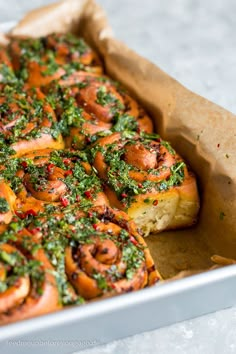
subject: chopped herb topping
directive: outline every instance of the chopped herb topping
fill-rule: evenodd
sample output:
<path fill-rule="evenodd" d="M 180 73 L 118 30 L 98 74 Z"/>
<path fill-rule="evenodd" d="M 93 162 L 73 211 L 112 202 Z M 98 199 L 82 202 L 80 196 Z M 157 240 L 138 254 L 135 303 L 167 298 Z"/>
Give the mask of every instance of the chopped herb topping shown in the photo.
<path fill-rule="evenodd" d="M 43 133 L 49 134 L 53 137 L 52 125 L 55 124 L 52 114 L 45 105 L 45 100 L 40 98 L 39 94 L 33 89 L 26 90 L 20 84 L 14 86 L 4 85 L 0 94 L 0 99 L 2 103 L 0 105 L 0 117 L 2 126 L 6 127 L 0 131 L 0 146 L 1 150 L 0 155 L 0 159 L 6 157 L 15 153 L 15 152 L 11 145 L 22 140 L 29 141 L 41 137 Z M 56 139 L 59 136 L 55 136 Z"/>
<path fill-rule="evenodd" d="M 138 123 L 136 119 L 133 117 L 129 115 L 125 114 L 124 115 L 120 114 L 116 114 L 113 119 L 113 124 L 112 131 L 117 132 L 126 131 L 124 130 L 131 131 L 137 131 L 138 127 Z"/>
<path fill-rule="evenodd" d="M 17 83 L 17 79 L 12 69 L 12 68 L 7 65 L 3 63 L 0 63 L 0 82 L 2 83 L 9 84 L 13 84 Z"/>
<path fill-rule="evenodd" d="M 20 50 L 20 68 L 16 74 L 21 79 L 24 81 L 28 79 L 29 75 L 29 63 L 35 62 L 42 67 L 42 76 L 52 76 L 60 69 L 62 73 L 64 70 L 64 76 L 68 76 L 75 71 L 89 69 L 82 63 L 80 58 L 87 52 L 91 51 L 83 39 L 71 34 L 53 34 L 47 37 L 21 39 L 19 42 Z"/>
<path fill-rule="evenodd" d="M 184 179 L 184 174 L 185 162 L 176 162 L 170 169 L 171 174 L 169 178 L 156 182 L 149 180 L 145 180 L 141 183 L 130 177 L 130 171 L 138 171 L 137 168 L 127 163 L 124 158 L 125 154 L 125 146 L 128 144 L 137 144 L 137 139 L 132 132 L 124 132 L 120 143 L 123 144 L 118 150 L 117 143 L 109 144 L 104 148 L 95 147 L 90 153 L 90 157 L 92 160 L 97 151 L 101 151 L 104 157 L 105 162 L 108 166 L 107 171 L 108 180 L 107 181 L 108 185 L 116 192 L 123 205 L 128 208 L 133 201 L 135 196 L 141 194 L 145 194 L 155 189 L 158 191 L 166 190 L 174 186 L 181 184 Z M 151 137 L 146 133 L 140 136 L 139 140 L 144 146 L 152 152 L 152 144 L 151 146 L 154 136 L 156 140 L 160 140 L 159 135 L 151 134 Z M 160 144 L 165 146 L 171 154 L 175 155 L 175 151 L 170 147 L 169 143 L 161 141 Z M 152 169 L 147 172 L 154 175 L 160 175 L 160 169 Z M 164 165 L 162 169 L 166 168 Z"/>
<path fill-rule="evenodd" d="M 15 251 L 10 253 L 1 248 L 0 249 L 0 260 L 4 267 L 6 271 L 5 277 L 0 282 L 0 293 L 6 291 L 10 287 L 16 283 L 18 278 L 27 275 L 31 278 L 31 285 L 36 294 L 42 295 L 42 288 L 44 280 L 45 274 L 40 261 L 33 259 L 27 259 L 21 252 Z M 22 248 L 27 250 L 27 253 L 33 253 L 35 250 L 35 244 L 32 245 L 32 241 L 27 238 L 25 239 L 23 238 L 22 244 Z M 36 246 L 40 247 L 39 245 Z"/>
<path fill-rule="evenodd" d="M 5 213 L 9 211 L 10 209 L 10 207 L 6 199 L 2 197 L 0 197 L 0 213 Z"/>

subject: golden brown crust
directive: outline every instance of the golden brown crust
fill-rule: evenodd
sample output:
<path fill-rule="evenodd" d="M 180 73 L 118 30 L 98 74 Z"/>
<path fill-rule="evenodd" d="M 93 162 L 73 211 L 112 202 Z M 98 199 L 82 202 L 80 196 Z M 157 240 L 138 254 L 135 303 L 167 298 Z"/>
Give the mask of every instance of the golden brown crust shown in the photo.
<path fill-rule="evenodd" d="M 90 237 L 89 243 L 82 244 L 75 247 L 67 247 L 65 260 L 66 272 L 71 283 L 80 295 L 87 299 L 92 299 L 102 295 L 109 296 L 140 289 L 146 286 L 155 284 L 160 278 L 160 274 L 156 271 L 153 260 L 142 237 L 138 233 L 134 224 L 127 216 L 124 212 L 102 207 L 91 209 L 91 213 L 96 212 L 97 217 L 102 220 L 96 222 L 94 228 L 97 232 Z M 132 277 L 128 276 L 128 268 L 129 264 L 124 256 L 128 250 L 129 246 L 131 253 L 135 247 L 139 254 L 139 263 L 133 264 Z M 121 237 L 121 231 L 127 230 L 124 240 Z M 104 288 L 99 284 L 99 280 L 103 280 Z"/>
<path fill-rule="evenodd" d="M 97 143 L 97 150 L 94 160 L 94 166 L 98 172 L 98 175 L 105 181 L 104 186 L 104 190 L 112 206 L 126 211 L 143 231 L 146 236 L 151 232 L 159 232 L 166 229 L 172 229 L 190 226 L 196 222 L 199 206 L 199 199 L 195 177 L 187 168 L 183 161 L 166 142 L 162 141 L 158 136 L 156 140 L 152 140 L 152 136 L 147 140 L 148 134 L 144 137 L 136 135 L 126 137 L 126 135 L 121 133 L 115 133 L 106 137 L 100 139 Z M 116 161 L 109 158 L 113 153 L 116 157 Z M 120 173 L 120 167 L 122 163 L 123 169 Z"/>

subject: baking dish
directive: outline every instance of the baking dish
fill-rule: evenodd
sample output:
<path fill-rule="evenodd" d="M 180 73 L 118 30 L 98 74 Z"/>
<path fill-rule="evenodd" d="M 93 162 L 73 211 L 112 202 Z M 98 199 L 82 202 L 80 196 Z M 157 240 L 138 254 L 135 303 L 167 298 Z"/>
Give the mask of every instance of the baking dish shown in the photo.
<path fill-rule="evenodd" d="M 51 350 L 65 352 L 77 350 L 89 345 L 96 345 L 103 342 L 142 331 L 155 328 L 221 308 L 231 306 L 234 302 L 233 295 L 235 288 L 235 266 L 208 272 L 175 282 L 167 284 L 161 284 L 152 289 L 147 289 L 135 294 L 130 294 L 117 298 L 99 302 L 79 308 L 66 310 L 60 313 L 23 322 L 2 328 L 1 332 L 2 338 L 7 346 L 7 351 L 15 350 L 25 352 L 33 347 L 41 352 L 43 347 L 49 346 Z M 189 230 L 177 234 L 173 240 L 173 235 L 164 234 L 157 238 L 153 235 L 148 242 L 152 249 L 157 251 L 154 255 L 165 277 L 170 277 L 182 269 L 196 269 L 200 266 L 205 269 L 210 265 L 209 256 L 211 252 L 204 248 L 206 240 L 199 240 L 201 248 L 196 249 L 195 239 L 191 238 Z M 236 243 L 227 241 L 228 246 L 221 250 L 223 255 L 235 255 L 233 247 Z M 167 80 L 162 83 L 162 95 L 169 96 L 171 90 L 166 90 Z M 110 46 L 110 55 L 107 66 L 111 68 L 112 61 L 116 55 Z M 181 98 L 187 101 L 182 109 L 186 108 L 187 114 L 190 97 L 186 98 L 180 89 Z M 22 336 L 22 342 L 6 342 L 6 341 L 15 339 L 14 333 Z M 187 133 L 185 126 L 180 126 L 180 137 Z M 138 75 L 145 72 L 144 66 L 140 64 Z M 178 248 L 179 259 L 174 259 L 174 254 Z M 165 120 L 158 128 L 164 131 Z M 130 62 L 124 63 L 124 67 L 129 65 L 133 59 L 131 54 Z M 182 238 L 180 248 L 176 240 Z M 168 242 L 172 243 L 171 247 L 165 247 Z M 172 136 L 172 140 L 176 145 L 176 138 Z M 202 102 L 203 115 L 205 102 Z M 183 150 L 184 146 L 180 144 L 179 149 Z M 210 299 L 205 303 L 202 299 Z M 132 82 L 126 86 L 132 86 Z M 152 110 L 149 104 L 148 110 Z M 200 257 L 203 263 L 199 263 Z M 205 254 L 198 255 L 203 252 L 204 250 Z M 172 96 L 168 103 L 172 101 Z M 172 105 L 176 107 L 176 102 Z M 222 222 L 222 232 L 224 226 Z M 204 193 L 204 184 L 202 187 Z M 163 102 L 167 102 L 166 98 Z"/>
<path fill-rule="evenodd" d="M 135 293 L 127 294 L 113 298 L 99 301 L 80 307 L 64 310 L 60 312 L 20 322 L 1 328 L 0 335 L 1 351 L 9 353 L 31 353 L 33 348 L 34 353 L 38 354 L 45 350 L 53 353 L 64 354 L 84 349 L 88 347 L 105 343 L 120 338 L 161 327 L 235 305 L 236 277 L 236 265 L 211 271 L 139 291 Z"/>

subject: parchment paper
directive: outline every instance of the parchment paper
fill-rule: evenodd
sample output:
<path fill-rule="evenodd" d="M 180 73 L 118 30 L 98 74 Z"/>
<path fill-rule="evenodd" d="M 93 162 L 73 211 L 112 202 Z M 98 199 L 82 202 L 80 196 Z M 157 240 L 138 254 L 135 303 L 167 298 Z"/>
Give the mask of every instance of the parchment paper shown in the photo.
<path fill-rule="evenodd" d="M 153 118 L 158 132 L 165 139 L 169 140 L 177 151 L 185 158 L 198 177 L 201 199 L 201 210 L 198 224 L 192 229 L 166 232 L 148 237 L 146 240 L 156 263 L 164 278 L 169 278 L 184 270 L 192 271 L 209 268 L 212 264 L 210 258 L 214 253 L 225 257 L 236 258 L 236 120 L 236 116 L 222 108 L 191 92 L 150 62 L 129 49 L 122 43 L 113 38 L 112 33 L 103 10 L 92 0 L 67 0 L 31 12 L 12 30 L 11 35 L 20 35 L 39 36 L 48 34 L 52 32 L 63 32 L 72 31 L 84 37 L 90 45 L 96 49 L 103 60 L 107 74 L 124 84 L 144 106 Z"/>

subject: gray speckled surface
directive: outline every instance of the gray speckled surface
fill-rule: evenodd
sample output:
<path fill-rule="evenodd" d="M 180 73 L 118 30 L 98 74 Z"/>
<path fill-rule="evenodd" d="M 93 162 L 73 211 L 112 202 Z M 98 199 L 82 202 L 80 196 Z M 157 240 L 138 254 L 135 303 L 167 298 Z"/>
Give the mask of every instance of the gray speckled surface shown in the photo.
<path fill-rule="evenodd" d="M 232 111 L 236 113 L 236 23 L 235 19 L 236 5 L 235 0 L 144 0 L 98 0 L 108 13 L 114 31 L 117 37 L 127 43 L 127 45 L 154 62 L 189 88 Z M 236 308 L 232 308 L 192 320 L 187 321 L 154 331 L 141 334 L 92 349 L 80 352 L 84 354 L 97 354 L 101 353 L 126 354 L 142 353 L 149 354 L 155 353 L 168 354 L 225 354 L 236 353 Z M 55 2 L 48 0 L 0 0 L 0 22 L 18 19 L 28 10 L 43 4 Z"/>

